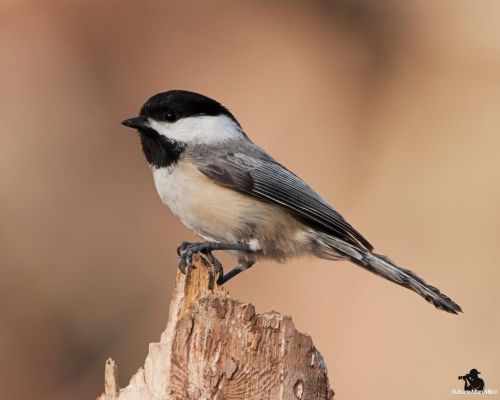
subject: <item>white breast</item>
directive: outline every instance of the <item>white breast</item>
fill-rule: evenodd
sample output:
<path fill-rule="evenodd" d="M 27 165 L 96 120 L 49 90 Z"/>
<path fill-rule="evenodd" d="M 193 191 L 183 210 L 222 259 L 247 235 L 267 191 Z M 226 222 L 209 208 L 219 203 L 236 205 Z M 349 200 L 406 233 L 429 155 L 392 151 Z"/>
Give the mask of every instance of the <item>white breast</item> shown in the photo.
<path fill-rule="evenodd" d="M 183 194 L 189 187 L 186 188 L 184 183 L 185 179 L 177 168 L 173 167 L 159 168 L 152 168 L 156 190 L 162 202 L 170 208 L 175 215 L 182 214 L 182 209 L 183 205 L 182 202 Z"/>
<path fill-rule="evenodd" d="M 218 185 L 198 171 L 196 167 L 181 160 L 175 166 L 167 168 L 153 169 L 153 173 L 156 189 L 163 203 L 168 206 L 175 215 L 189 228 L 197 234 L 208 240 L 234 242 L 240 240 L 240 231 L 244 226 L 248 213 L 252 208 L 254 200 L 237 192 Z"/>

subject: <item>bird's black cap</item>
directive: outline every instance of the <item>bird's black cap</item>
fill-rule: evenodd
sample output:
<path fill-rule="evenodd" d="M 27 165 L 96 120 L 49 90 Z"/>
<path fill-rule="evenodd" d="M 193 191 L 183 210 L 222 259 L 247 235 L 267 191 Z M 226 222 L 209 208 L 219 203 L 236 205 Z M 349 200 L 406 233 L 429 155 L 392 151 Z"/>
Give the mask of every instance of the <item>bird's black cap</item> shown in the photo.
<path fill-rule="evenodd" d="M 151 118 L 158 121 L 163 121 L 174 122 L 179 119 L 201 115 L 214 116 L 225 115 L 231 119 L 239 125 L 236 119 L 229 110 L 218 102 L 206 96 L 193 92 L 181 90 L 170 90 L 170 91 L 159 93 L 149 98 L 140 111 L 140 117 L 147 118 Z M 130 119 L 122 122 L 125 126 L 136 127 L 130 125 L 136 122 Z"/>

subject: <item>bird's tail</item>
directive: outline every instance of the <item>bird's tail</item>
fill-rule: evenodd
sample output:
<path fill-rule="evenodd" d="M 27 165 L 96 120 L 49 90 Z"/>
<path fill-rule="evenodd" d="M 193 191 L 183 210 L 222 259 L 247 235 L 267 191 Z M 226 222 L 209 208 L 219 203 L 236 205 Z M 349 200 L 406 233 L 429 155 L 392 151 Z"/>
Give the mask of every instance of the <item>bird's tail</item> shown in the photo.
<path fill-rule="evenodd" d="M 316 256 L 327 259 L 347 259 L 364 268 L 397 284 L 412 290 L 417 293 L 437 308 L 452 313 L 457 314 L 462 311 L 461 307 L 435 287 L 428 285 L 425 281 L 409 270 L 398 266 L 392 261 L 384 256 L 373 253 L 367 250 L 323 233 L 318 233 L 316 238 L 318 246 L 316 252 Z"/>

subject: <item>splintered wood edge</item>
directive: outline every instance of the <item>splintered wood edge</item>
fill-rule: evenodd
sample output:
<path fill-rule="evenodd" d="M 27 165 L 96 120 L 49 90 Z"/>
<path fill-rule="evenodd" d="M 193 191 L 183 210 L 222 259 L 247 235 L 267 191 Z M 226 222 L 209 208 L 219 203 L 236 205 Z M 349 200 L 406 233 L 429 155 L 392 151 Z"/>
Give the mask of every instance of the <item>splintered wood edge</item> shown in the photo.
<path fill-rule="evenodd" d="M 119 391 L 119 387 L 117 381 L 117 366 L 115 362 L 112 358 L 107 358 L 105 365 L 105 369 L 104 380 L 105 392 L 97 399 L 102 400 L 113 400 L 117 399 Z"/>
<path fill-rule="evenodd" d="M 245 318 L 252 319 L 257 319 L 271 325 L 276 325 L 276 329 L 284 328 L 294 336 L 299 337 L 309 345 L 312 351 L 310 361 L 310 367 L 321 372 L 324 381 L 320 384 L 327 389 L 327 394 L 316 397 L 306 397 L 317 399 L 333 399 L 334 393 L 329 384 L 326 366 L 321 355 L 314 346 L 310 337 L 297 331 L 290 317 L 282 315 L 274 311 L 256 315 L 253 304 L 245 304 L 232 299 L 226 289 L 217 285 L 214 268 L 205 255 L 196 253 L 193 258 L 193 266 L 188 269 L 185 275 L 178 270 L 170 304 L 168 321 L 159 343 L 151 343 L 145 363 L 131 379 L 127 387 L 120 389 L 118 384 L 116 363 L 110 357 L 105 363 L 105 391 L 97 400 L 152 400 L 158 398 L 155 393 L 168 392 L 173 383 L 173 377 L 167 372 L 171 371 L 172 352 L 178 329 L 183 330 L 178 321 L 184 322 L 190 318 L 189 314 L 199 305 L 199 300 L 214 296 L 220 299 L 234 302 L 245 309 Z M 293 389 L 296 399 L 303 399 L 304 382 L 298 378 Z M 167 394 L 166 399 L 175 398 Z M 230 364 L 228 370 L 230 375 Z"/>
<path fill-rule="evenodd" d="M 197 300 L 201 296 L 210 293 L 226 297 L 230 297 L 230 296 L 226 289 L 221 286 L 218 286 L 216 282 L 217 277 L 214 268 L 205 255 L 198 253 L 193 256 L 193 266 L 187 269 L 186 276 L 178 271 L 176 278 L 176 287 L 184 287 L 184 299 L 186 308 Z"/>

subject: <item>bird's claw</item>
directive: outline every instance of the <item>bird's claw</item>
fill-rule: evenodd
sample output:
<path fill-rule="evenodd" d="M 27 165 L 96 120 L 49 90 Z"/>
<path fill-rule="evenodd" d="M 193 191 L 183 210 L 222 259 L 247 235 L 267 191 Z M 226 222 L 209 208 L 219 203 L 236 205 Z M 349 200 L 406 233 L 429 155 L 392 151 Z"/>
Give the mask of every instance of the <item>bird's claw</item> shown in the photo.
<path fill-rule="evenodd" d="M 179 256 L 179 270 L 185 275 L 188 268 L 193 266 L 193 255 L 197 252 L 203 252 L 204 254 L 208 254 L 203 243 L 197 243 L 181 242 L 177 248 L 177 253 Z"/>
<path fill-rule="evenodd" d="M 182 274 L 186 275 L 187 269 L 187 265 L 180 259 L 178 264 L 178 268 L 179 270 Z"/>
<path fill-rule="evenodd" d="M 192 258 L 194 251 L 191 250 L 192 244 L 185 241 L 180 243 L 176 250 L 179 257 L 179 262 L 178 267 L 181 273 L 185 275 L 188 268 L 192 266 Z"/>
<path fill-rule="evenodd" d="M 181 273 L 186 274 L 187 270 L 187 268 L 192 267 L 193 263 L 192 259 L 195 252 L 192 248 L 187 245 L 182 248 L 180 247 L 184 244 L 180 244 L 182 245 L 178 247 L 179 261 L 179 269 Z"/>
<path fill-rule="evenodd" d="M 186 249 L 190 244 L 189 242 L 184 241 L 180 243 L 176 250 L 178 256 L 181 256 L 181 253 L 185 251 Z"/>
<path fill-rule="evenodd" d="M 222 263 L 208 250 L 205 247 L 203 243 L 197 243 L 181 242 L 177 248 L 177 253 L 179 256 L 179 263 L 178 267 L 182 274 L 186 274 L 188 268 L 193 266 L 193 255 L 197 252 L 201 252 L 207 256 L 214 267 L 215 272 L 218 277 L 217 281 L 218 283 L 224 274 Z"/>

